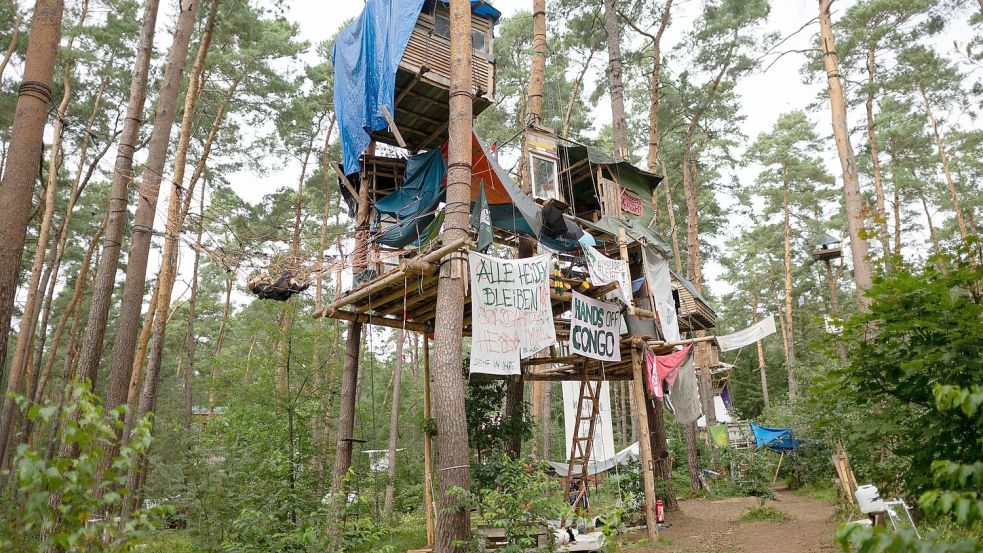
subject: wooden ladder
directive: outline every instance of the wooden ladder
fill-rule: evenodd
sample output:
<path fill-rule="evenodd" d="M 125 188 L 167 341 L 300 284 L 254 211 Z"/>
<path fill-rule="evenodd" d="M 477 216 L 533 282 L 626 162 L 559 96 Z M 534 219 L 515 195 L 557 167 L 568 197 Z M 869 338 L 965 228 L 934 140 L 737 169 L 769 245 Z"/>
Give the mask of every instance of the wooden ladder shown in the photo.
<path fill-rule="evenodd" d="M 575 514 L 578 507 L 586 501 L 588 470 L 588 465 L 592 452 L 593 441 L 596 423 L 600 408 L 600 395 L 602 384 L 601 379 L 593 382 L 585 377 L 581 383 L 571 448 L 564 488 L 564 497 L 569 500 L 572 492 L 576 491 L 576 496 L 571 505 L 570 512 Z M 580 464 L 580 478 L 574 491 L 573 480 L 574 466 Z M 581 436 L 581 427 L 587 423 L 587 436 Z M 585 415 L 585 407 L 589 410 L 589 414 Z"/>

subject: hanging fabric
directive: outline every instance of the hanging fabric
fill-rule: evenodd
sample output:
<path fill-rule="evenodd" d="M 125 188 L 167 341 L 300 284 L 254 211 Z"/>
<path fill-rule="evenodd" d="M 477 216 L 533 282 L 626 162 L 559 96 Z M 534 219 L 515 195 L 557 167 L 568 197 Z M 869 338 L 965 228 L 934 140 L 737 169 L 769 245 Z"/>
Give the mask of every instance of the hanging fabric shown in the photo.
<path fill-rule="evenodd" d="M 592 247 L 584 247 L 584 253 L 587 259 L 590 278 L 593 286 L 600 286 L 614 282 L 618 283 L 617 295 L 628 306 L 632 305 L 632 287 L 629 269 L 627 262 L 608 258 Z"/>
<path fill-rule="evenodd" d="M 673 298 L 671 280 L 668 261 L 655 246 L 646 245 L 641 248 L 642 252 L 645 277 L 648 283 L 650 293 L 653 299 L 663 337 L 668 342 L 677 342 L 680 338 L 675 302 Z"/>
<path fill-rule="evenodd" d="M 664 397 L 663 382 L 667 382 L 671 387 L 675 382 L 680 368 L 689 357 L 692 350 L 692 344 L 683 349 L 667 355 L 656 356 L 649 350 L 645 350 L 645 357 L 647 373 L 646 388 L 649 396 L 659 399 Z"/>
<path fill-rule="evenodd" d="M 670 401 L 669 405 L 679 424 L 687 424 L 697 421 L 702 414 L 702 410 L 697 379 L 692 355 L 689 355 L 679 370 L 675 381 L 670 387 Z"/>
<path fill-rule="evenodd" d="M 482 252 L 486 251 L 493 241 L 493 232 L 491 224 L 491 216 L 485 192 L 484 180 L 479 183 L 479 193 L 472 209 L 470 224 L 477 234 L 477 251 Z"/>

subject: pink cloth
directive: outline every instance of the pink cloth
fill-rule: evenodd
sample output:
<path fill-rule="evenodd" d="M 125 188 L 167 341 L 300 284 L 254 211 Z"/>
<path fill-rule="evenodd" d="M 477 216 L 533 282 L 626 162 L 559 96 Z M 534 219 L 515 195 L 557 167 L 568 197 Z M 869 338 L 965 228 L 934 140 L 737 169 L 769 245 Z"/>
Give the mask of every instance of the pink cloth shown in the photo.
<path fill-rule="evenodd" d="M 645 350 L 646 374 L 646 389 L 649 396 L 662 399 L 664 395 L 663 386 L 665 380 L 672 387 L 678 374 L 679 369 L 689 356 L 692 346 L 691 345 L 668 355 L 656 356 L 650 350 Z"/>

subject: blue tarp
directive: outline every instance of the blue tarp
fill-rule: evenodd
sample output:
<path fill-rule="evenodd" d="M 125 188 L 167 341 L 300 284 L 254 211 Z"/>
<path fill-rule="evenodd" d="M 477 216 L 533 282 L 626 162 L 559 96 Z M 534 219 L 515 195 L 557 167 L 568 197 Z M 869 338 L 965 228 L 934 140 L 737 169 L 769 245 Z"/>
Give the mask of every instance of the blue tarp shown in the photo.
<path fill-rule="evenodd" d="M 443 186 L 443 181 L 446 175 L 447 167 L 439 149 L 435 149 L 428 152 L 407 158 L 403 185 L 394 192 L 380 199 L 375 203 L 375 207 L 380 216 L 385 215 L 390 215 L 400 220 L 410 217 L 428 208 L 432 209 L 444 198 L 446 190 Z"/>
<path fill-rule="evenodd" d="M 334 46 L 333 59 L 335 76 L 334 87 L 334 108 L 337 118 L 342 147 L 344 170 L 348 175 L 360 169 L 359 157 L 370 142 L 369 132 L 386 128 L 388 124 L 379 106 L 384 104 L 390 113 L 394 113 L 394 92 L 396 71 L 425 0 L 367 0 L 364 9 L 357 19 L 339 33 Z"/>
<path fill-rule="evenodd" d="M 792 450 L 798 447 L 800 443 L 794 436 L 791 429 L 783 428 L 771 428 L 761 426 L 752 421 L 750 425 L 752 431 L 758 448 L 767 447 L 776 451 L 787 451 Z"/>
<path fill-rule="evenodd" d="M 471 6 L 472 12 L 476 15 L 490 18 L 496 23 L 502 14 L 495 8 L 485 2 L 485 0 L 471 0 Z M 449 6 L 449 0 L 438 0 L 443 4 Z M 429 1 L 427 5 L 431 5 Z"/>

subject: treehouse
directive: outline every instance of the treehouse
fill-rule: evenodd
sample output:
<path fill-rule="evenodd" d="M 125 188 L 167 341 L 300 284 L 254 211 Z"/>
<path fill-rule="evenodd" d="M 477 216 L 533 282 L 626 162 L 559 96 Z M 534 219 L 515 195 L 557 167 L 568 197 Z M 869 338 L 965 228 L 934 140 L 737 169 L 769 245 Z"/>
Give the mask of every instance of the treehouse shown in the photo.
<path fill-rule="evenodd" d="M 413 28 L 406 47 L 397 67 L 395 82 L 394 120 L 405 144 L 414 150 L 437 147 L 446 140 L 449 117 L 448 102 L 450 83 L 450 26 L 448 4 L 443 0 L 426 0 Z M 477 115 L 494 102 L 495 86 L 495 60 L 493 52 L 493 28 L 501 14 L 487 3 L 475 0 L 472 4 L 471 38 L 472 42 L 472 79 L 474 98 L 473 114 Z M 381 142 L 397 145 L 399 141 L 390 126 L 372 133 L 372 138 Z"/>
<path fill-rule="evenodd" d="M 829 261 L 842 257 L 841 241 L 827 234 L 823 234 L 814 241 L 814 248 L 811 256 L 818 261 Z"/>
<path fill-rule="evenodd" d="M 716 314 L 705 299 L 691 282 L 672 271 L 672 283 L 678 308 L 680 331 L 691 332 L 702 330 L 708 330 L 715 327 L 716 321 Z"/>
<path fill-rule="evenodd" d="M 360 16 L 338 34 L 332 53 L 335 72 L 334 101 L 342 148 L 344 169 L 347 175 L 356 172 L 360 166 L 359 158 L 371 142 L 375 141 L 416 151 L 437 147 L 445 141 L 449 122 L 450 54 L 450 24 L 447 0 L 408 0 L 394 3 L 372 0 L 367 2 Z M 475 116 L 490 105 L 494 99 L 495 66 L 493 52 L 493 28 L 501 13 L 484 1 L 472 0 L 471 42 L 472 46 L 471 66 Z"/>

